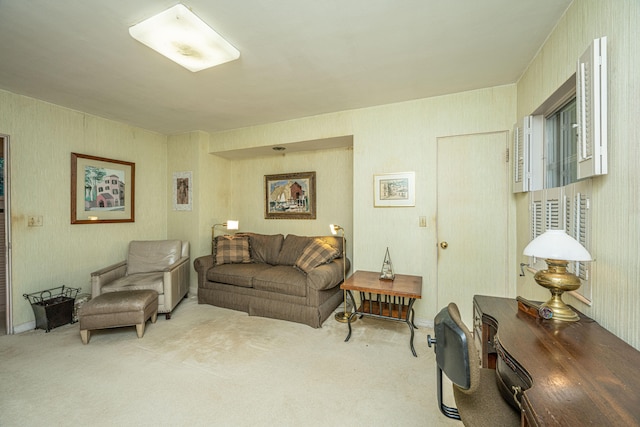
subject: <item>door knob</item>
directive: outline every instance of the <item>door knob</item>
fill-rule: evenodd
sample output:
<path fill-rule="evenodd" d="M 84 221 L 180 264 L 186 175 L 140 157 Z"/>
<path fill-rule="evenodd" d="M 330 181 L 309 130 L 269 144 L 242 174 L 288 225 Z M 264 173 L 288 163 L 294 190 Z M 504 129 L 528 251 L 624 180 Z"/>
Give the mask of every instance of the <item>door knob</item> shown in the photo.
<path fill-rule="evenodd" d="M 445 241 L 444 241 L 440 243 L 440 247 L 443 249 L 447 249 L 448 247 L 448 243 Z"/>

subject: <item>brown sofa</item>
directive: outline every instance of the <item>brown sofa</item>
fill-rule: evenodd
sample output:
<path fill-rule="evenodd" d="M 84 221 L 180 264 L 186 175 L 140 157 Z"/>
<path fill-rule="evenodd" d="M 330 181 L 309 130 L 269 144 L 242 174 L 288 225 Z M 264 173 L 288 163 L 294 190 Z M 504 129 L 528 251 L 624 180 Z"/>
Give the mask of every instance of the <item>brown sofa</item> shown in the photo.
<path fill-rule="evenodd" d="M 338 288 L 343 279 L 345 264 L 347 272 L 350 267 L 349 261 L 343 254 L 341 237 L 327 236 L 312 237 L 291 235 L 265 235 L 254 233 L 239 233 L 233 236 L 218 236 L 214 243 L 214 254 L 197 258 L 193 263 L 198 275 L 198 302 L 246 312 L 250 315 L 274 318 L 302 323 L 318 329 L 343 300 L 343 292 Z"/>

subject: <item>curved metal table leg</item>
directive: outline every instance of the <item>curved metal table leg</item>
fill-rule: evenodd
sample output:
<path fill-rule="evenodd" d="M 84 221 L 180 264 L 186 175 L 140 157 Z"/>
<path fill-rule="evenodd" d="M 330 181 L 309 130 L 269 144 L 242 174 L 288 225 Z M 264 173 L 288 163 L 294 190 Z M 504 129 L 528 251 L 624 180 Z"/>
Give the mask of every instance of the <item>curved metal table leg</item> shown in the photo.
<path fill-rule="evenodd" d="M 349 314 L 348 321 L 347 320 L 348 326 L 348 334 L 345 340 L 345 342 L 349 341 L 350 337 L 351 337 L 352 331 L 351 321 L 352 317 L 356 315 L 356 314 L 357 313 L 353 312 Z M 347 290 L 347 294 L 351 301 L 353 307 L 356 307 L 355 302 L 355 300 L 352 294 L 351 290 Z"/>
<path fill-rule="evenodd" d="M 412 308 L 416 298 L 411 298 L 409 304 L 406 318 L 406 322 L 409 327 L 411 336 L 410 337 L 410 348 L 414 357 L 418 357 L 414 347 L 414 329 L 415 325 L 413 323 L 413 316 L 414 318 L 413 308 Z"/>

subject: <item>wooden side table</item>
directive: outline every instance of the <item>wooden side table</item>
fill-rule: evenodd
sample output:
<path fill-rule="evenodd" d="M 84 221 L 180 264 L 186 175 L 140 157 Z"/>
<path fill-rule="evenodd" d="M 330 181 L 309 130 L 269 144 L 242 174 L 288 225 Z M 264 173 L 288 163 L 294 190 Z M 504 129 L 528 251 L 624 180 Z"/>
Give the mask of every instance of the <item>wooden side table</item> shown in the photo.
<path fill-rule="evenodd" d="M 403 322 L 407 324 L 410 330 L 410 348 L 413 355 L 417 357 L 413 342 L 415 325 L 413 305 L 416 299 L 421 299 L 422 277 L 396 274 L 394 280 L 380 280 L 378 272 L 357 271 L 341 285 L 341 289 L 346 290 L 348 295 L 356 309 L 349 317 L 348 322 L 349 331 L 345 341 L 349 341 L 352 331 L 351 322 L 354 316 L 365 316 Z M 359 292 L 361 304 L 358 308 L 352 291 Z"/>

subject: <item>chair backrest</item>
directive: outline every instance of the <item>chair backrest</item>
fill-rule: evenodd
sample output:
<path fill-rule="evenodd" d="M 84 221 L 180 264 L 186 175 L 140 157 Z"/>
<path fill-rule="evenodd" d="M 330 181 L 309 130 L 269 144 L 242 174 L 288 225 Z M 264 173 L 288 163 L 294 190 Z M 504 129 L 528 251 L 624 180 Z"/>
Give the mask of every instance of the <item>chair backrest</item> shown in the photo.
<path fill-rule="evenodd" d="M 127 259 L 127 274 L 144 273 L 162 271 L 180 259 L 183 252 L 183 243 L 179 240 L 158 240 L 154 241 L 130 241 Z"/>
<path fill-rule="evenodd" d="M 479 386 L 479 362 L 472 335 L 462 320 L 456 303 L 450 303 L 447 307 L 443 308 L 434 319 L 434 330 L 436 341 L 435 351 L 437 365 L 445 374 L 461 391 L 471 393 Z"/>

